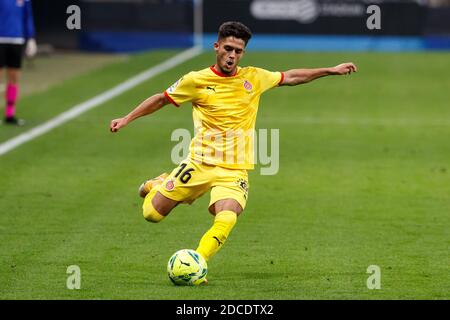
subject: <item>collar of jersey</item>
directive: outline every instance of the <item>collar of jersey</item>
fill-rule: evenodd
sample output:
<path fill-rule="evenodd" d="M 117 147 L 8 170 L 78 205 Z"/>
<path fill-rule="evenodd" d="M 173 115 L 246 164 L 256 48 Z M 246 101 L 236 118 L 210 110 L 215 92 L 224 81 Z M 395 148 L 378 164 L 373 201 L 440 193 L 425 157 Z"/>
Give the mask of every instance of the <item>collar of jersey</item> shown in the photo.
<path fill-rule="evenodd" d="M 210 67 L 210 68 L 212 72 L 221 77 L 231 78 L 237 76 L 239 72 L 240 68 L 238 66 L 236 69 L 236 73 L 233 75 L 229 76 L 219 71 L 218 71 L 214 68 L 215 64 Z"/>

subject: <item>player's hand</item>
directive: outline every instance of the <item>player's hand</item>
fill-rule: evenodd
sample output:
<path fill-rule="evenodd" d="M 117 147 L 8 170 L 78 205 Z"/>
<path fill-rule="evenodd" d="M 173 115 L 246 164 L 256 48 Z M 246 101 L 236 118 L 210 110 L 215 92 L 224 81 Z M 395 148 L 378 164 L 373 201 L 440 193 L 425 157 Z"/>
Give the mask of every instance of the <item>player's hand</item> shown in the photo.
<path fill-rule="evenodd" d="M 110 126 L 110 131 L 112 132 L 116 132 L 123 127 L 127 125 L 127 120 L 126 122 L 125 118 L 119 118 L 111 121 Z"/>
<path fill-rule="evenodd" d="M 29 58 L 31 58 L 35 56 L 37 52 L 37 45 L 35 39 L 31 38 L 29 39 L 28 39 L 25 50 L 25 55 Z"/>
<path fill-rule="evenodd" d="M 332 68 L 331 69 L 332 74 L 339 75 L 343 75 L 350 74 L 353 72 L 357 72 L 357 68 L 356 65 L 350 62 L 348 63 L 343 63 L 336 66 Z"/>

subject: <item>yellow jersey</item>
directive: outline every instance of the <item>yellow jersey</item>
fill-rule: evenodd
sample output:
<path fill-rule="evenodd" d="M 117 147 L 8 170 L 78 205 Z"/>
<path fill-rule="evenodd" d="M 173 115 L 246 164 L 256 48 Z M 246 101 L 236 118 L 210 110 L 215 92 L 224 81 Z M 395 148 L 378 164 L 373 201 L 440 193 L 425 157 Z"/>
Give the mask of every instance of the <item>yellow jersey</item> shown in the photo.
<path fill-rule="evenodd" d="M 185 102 L 192 102 L 195 135 L 190 144 L 190 158 L 203 163 L 233 169 L 254 169 L 254 135 L 256 118 L 261 94 L 267 90 L 277 86 L 282 82 L 284 76 L 282 72 L 271 72 L 257 67 L 238 67 L 236 73 L 232 76 L 226 76 L 215 70 L 213 66 L 202 70 L 190 72 L 182 77 L 164 92 L 169 101 L 177 107 Z"/>

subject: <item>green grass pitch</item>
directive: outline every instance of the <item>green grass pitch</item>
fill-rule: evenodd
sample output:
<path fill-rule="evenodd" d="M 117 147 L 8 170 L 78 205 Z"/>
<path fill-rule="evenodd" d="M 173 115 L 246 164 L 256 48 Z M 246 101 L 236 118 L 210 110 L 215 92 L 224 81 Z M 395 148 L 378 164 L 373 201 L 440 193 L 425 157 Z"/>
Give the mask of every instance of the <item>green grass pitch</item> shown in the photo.
<path fill-rule="evenodd" d="M 143 219 L 137 188 L 143 180 L 173 169 L 169 154 L 175 143 L 170 140 L 171 132 L 178 127 L 192 130 L 191 107 L 187 104 L 178 109 L 170 105 L 150 117 L 139 119 L 115 136 L 108 131 L 110 120 L 125 114 L 146 97 L 165 89 L 186 72 L 213 65 L 214 54 L 206 53 L 154 78 L 66 124 L 0 157 L 0 299 L 448 299 L 450 295 L 449 255 L 450 233 L 450 93 L 450 59 L 448 53 L 296 53 L 248 52 L 242 63 L 279 71 L 291 68 L 330 66 L 351 60 L 359 66 L 359 72 L 350 76 L 330 77 L 301 86 L 276 88 L 262 96 L 256 127 L 280 130 L 280 167 L 277 175 L 261 176 L 258 168 L 250 174 L 250 193 L 247 207 L 223 248 L 209 263 L 209 285 L 202 287 L 175 287 L 167 280 L 166 263 L 172 253 L 183 248 L 196 248 L 199 240 L 212 223 L 212 217 L 207 212 L 208 194 L 190 206 L 179 206 L 161 224 L 150 224 Z M 169 50 L 139 55 L 63 82 L 45 91 L 25 97 L 20 103 L 29 128 L 107 89 L 144 69 L 173 55 Z M 81 270 L 81 290 L 67 290 L 67 268 L 77 264 Z M 381 289 L 369 290 L 366 285 L 369 265 L 378 265 L 381 271 Z M 26 129 L 0 126 L 0 141 L 5 141 Z"/>

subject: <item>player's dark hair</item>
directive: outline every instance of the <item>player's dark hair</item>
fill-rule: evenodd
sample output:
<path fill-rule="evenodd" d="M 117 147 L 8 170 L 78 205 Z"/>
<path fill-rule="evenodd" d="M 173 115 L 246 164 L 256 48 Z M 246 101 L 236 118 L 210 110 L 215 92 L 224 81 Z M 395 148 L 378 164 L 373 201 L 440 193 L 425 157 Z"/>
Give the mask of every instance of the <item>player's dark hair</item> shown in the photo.
<path fill-rule="evenodd" d="M 250 29 L 246 26 L 240 22 L 233 21 L 229 21 L 224 23 L 219 27 L 218 37 L 219 41 L 221 39 L 226 38 L 231 36 L 240 39 L 242 39 L 245 43 L 246 46 L 248 42 L 252 36 L 252 33 Z"/>

